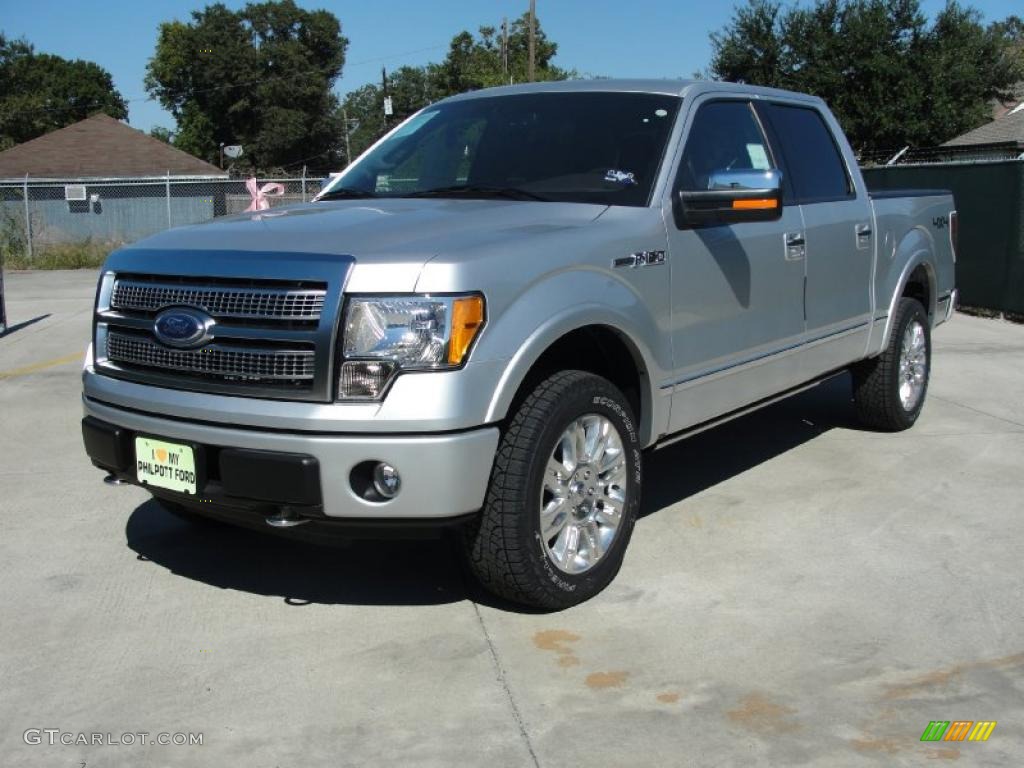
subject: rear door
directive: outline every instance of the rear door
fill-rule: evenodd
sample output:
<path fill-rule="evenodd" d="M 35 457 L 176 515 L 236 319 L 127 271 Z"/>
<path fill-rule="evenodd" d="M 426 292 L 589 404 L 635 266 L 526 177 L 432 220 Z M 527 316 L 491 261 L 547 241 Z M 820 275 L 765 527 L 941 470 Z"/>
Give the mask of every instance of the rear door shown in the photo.
<path fill-rule="evenodd" d="M 781 156 L 791 199 L 801 207 L 806 254 L 806 286 L 805 305 L 808 342 L 823 349 L 805 356 L 805 374 L 809 378 L 830 368 L 842 365 L 862 354 L 871 318 L 871 283 L 874 255 L 870 204 L 865 190 L 858 188 L 828 121 L 820 110 L 809 104 L 768 102 L 757 107 Z"/>

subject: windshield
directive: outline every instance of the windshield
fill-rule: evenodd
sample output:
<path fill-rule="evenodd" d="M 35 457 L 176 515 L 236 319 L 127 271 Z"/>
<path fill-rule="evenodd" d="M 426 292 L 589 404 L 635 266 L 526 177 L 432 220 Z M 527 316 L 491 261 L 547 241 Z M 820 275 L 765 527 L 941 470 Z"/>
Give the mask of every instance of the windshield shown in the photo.
<path fill-rule="evenodd" d="M 680 100 L 675 96 L 640 93 L 595 92 L 547 93 L 474 98 L 438 104 L 417 114 L 333 181 L 319 199 L 354 197 L 495 197 L 636 206 L 647 205 Z"/>

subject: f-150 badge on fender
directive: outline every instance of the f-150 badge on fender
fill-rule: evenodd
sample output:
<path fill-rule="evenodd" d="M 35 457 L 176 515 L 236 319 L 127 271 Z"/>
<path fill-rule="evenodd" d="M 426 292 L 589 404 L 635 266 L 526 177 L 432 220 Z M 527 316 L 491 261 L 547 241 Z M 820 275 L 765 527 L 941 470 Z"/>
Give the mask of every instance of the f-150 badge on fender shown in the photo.
<path fill-rule="evenodd" d="M 632 268 L 644 266 L 650 266 L 661 265 L 665 263 L 665 251 L 660 250 L 656 251 L 643 251 L 632 254 L 630 256 L 614 259 L 613 266 L 617 268 L 627 267 Z"/>

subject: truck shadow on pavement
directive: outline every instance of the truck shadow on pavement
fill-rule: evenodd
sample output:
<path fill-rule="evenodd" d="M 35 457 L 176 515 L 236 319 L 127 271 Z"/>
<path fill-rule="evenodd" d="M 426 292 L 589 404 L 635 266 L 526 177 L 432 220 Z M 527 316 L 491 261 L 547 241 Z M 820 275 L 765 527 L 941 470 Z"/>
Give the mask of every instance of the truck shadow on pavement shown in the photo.
<path fill-rule="evenodd" d="M 127 543 L 141 561 L 155 563 L 174 573 L 211 586 L 282 598 L 290 605 L 325 604 L 377 605 L 438 605 L 467 600 L 522 613 L 524 608 L 504 602 L 484 592 L 465 574 L 453 534 L 432 539 L 335 539 L 313 542 L 205 520 L 189 521 L 178 519 L 151 500 L 135 508 L 126 526 Z M 648 455 L 641 519 L 743 473 L 834 428 L 856 429 L 848 376 L 841 376 L 814 389 Z"/>
<path fill-rule="evenodd" d="M 852 384 L 850 374 L 842 374 L 811 389 L 647 455 L 644 466 L 645 482 L 639 517 L 643 518 L 719 484 L 812 440 L 834 428 L 860 431 L 852 403 Z"/>
<path fill-rule="evenodd" d="M 194 521 L 179 519 L 151 499 L 135 509 L 126 526 L 127 545 L 142 559 L 163 566 L 174 573 L 216 587 L 284 598 L 288 604 L 418 605 L 450 603 L 466 599 L 468 595 L 453 542 L 443 538 L 408 540 L 343 539 L 335 535 L 320 541 L 311 541 L 290 535 L 259 531 L 201 518 Z"/>

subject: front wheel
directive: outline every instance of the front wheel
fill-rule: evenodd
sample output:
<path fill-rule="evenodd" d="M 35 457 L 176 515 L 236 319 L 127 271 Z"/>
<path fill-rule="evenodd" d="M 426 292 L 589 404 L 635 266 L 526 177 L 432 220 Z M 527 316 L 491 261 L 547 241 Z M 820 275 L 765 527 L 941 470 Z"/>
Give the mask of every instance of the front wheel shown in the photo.
<path fill-rule="evenodd" d="M 465 529 L 464 542 L 469 567 L 485 588 L 513 602 L 549 610 L 566 608 L 593 597 L 610 583 L 619 570 L 636 518 L 641 486 L 641 452 L 635 419 L 627 400 L 617 388 L 604 378 L 582 371 L 562 371 L 541 382 L 518 407 L 500 441 L 483 510 L 479 518 Z"/>
<path fill-rule="evenodd" d="M 854 398 L 858 417 L 865 426 L 888 431 L 897 431 L 909 428 L 916 422 L 924 403 L 930 375 L 931 345 L 928 317 L 923 306 L 915 299 L 903 297 L 898 302 L 888 345 L 881 355 L 860 363 L 853 368 Z"/>

